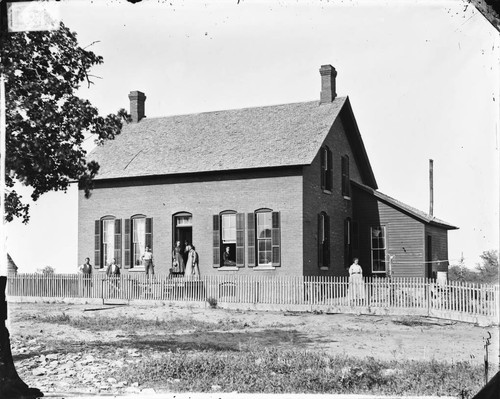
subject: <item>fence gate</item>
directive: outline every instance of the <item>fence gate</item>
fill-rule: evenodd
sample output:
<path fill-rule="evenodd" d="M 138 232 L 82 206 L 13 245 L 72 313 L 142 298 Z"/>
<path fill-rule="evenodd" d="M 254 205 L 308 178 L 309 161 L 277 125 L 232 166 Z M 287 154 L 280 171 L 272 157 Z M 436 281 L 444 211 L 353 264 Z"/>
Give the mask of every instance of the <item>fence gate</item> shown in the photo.
<path fill-rule="evenodd" d="M 130 300 L 130 287 L 128 287 L 131 281 L 118 277 L 108 277 L 101 280 L 101 288 L 103 304 L 111 305 L 120 304 L 120 305 L 129 304 Z"/>

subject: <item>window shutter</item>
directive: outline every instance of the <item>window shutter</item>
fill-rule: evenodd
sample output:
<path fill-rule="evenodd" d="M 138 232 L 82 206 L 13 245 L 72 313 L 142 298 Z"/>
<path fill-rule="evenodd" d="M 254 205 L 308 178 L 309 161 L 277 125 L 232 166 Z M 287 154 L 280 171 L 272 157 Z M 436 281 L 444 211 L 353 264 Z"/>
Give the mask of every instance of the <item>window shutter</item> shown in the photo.
<path fill-rule="evenodd" d="M 281 266 L 280 253 L 280 212 L 272 212 L 272 230 L 271 235 L 272 257 L 272 266 Z"/>
<path fill-rule="evenodd" d="M 328 148 L 327 150 L 327 166 L 326 177 L 325 188 L 328 190 L 332 190 L 333 184 L 333 160 L 332 153 Z"/>
<path fill-rule="evenodd" d="M 318 230 L 317 234 L 318 246 L 318 264 L 320 267 L 323 266 L 323 251 L 322 232 L 322 213 L 318 214 Z"/>
<path fill-rule="evenodd" d="M 345 158 L 345 182 L 346 192 L 346 196 L 350 197 L 350 185 L 349 166 L 349 158 L 347 155 Z"/>
<path fill-rule="evenodd" d="M 236 216 L 236 267 L 244 267 L 245 255 L 245 213 L 237 213 Z"/>
<path fill-rule="evenodd" d="M 94 261 L 94 268 L 99 269 L 97 268 L 101 268 L 101 221 L 99 220 L 95 220 L 95 245 L 94 254 L 95 252 Z"/>
<path fill-rule="evenodd" d="M 324 265 L 329 267 L 330 265 L 330 219 L 329 215 L 326 214 L 324 215 L 325 219 L 325 235 L 326 239 L 325 248 L 325 252 L 324 257 L 327 259 L 324 259 Z"/>
<path fill-rule="evenodd" d="M 325 149 L 323 146 L 320 151 L 320 163 L 321 175 L 320 177 L 321 181 L 320 183 L 321 189 L 325 189 L 325 180 L 326 178 L 324 165 L 325 161 Z"/>
<path fill-rule="evenodd" d="M 247 216 L 247 263 L 249 267 L 255 267 L 255 217 L 254 213 L 248 213 Z"/>
<path fill-rule="evenodd" d="M 146 218 L 145 225 L 145 246 L 149 247 L 152 252 L 153 250 L 153 219 L 151 218 Z"/>
<path fill-rule="evenodd" d="M 219 268 L 221 263 L 220 260 L 220 216 L 218 215 L 213 215 L 213 267 L 215 268 Z"/>
<path fill-rule="evenodd" d="M 131 230 L 131 219 L 125 219 L 124 222 L 124 268 L 128 270 L 131 266 L 131 234 L 130 236 Z"/>
<path fill-rule="evenodd" d="M 115 227 L 114 248 L 114 256 L 117 265 L 121 265 L 121 252 L 122 246 L 121 223 L 121 219 L 115 219 Z"/>

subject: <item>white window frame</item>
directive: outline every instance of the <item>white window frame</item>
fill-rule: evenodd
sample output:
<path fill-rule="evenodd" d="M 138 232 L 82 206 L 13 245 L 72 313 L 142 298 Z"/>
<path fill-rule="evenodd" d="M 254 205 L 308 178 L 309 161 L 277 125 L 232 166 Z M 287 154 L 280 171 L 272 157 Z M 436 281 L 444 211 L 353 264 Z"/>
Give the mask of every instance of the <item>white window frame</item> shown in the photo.
<path fill-rule="evenodd" d="M 387 273 L 387 264 L 386 260 L 387 254 L 387 230 L 385 225 L 380 226 L 375 226 L 370 228 L 370 236 L 371 258 L 371 269 L 372 273 L 378 273 L 383 274 Z M 384 251 L 384 258 L 379 260 L 385 265 L 384 270 L 374 270 L 374 255 L 375 251 Z M 375 229 L 380 229 L 383 239 L 383 247 L 373 247 L 373 233 Z"/>

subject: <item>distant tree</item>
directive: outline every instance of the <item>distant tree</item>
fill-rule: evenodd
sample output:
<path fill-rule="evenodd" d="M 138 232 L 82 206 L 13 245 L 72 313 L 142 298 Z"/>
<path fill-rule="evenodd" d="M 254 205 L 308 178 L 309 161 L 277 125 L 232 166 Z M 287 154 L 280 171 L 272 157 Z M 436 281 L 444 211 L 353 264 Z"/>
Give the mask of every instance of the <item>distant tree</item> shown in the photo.
<path fill-rule="evenodd" d="M 469 269 L 465 264 L 463 255 L 457 265 L 453 265 L 448 268 L 448 280 L 452 281 L 469 282 L 477 282 L 478 277 L 477 273 L 473 270 Z"/>
<path fill-rule="evenodd" d="M 489 250 L 484 252 L 480 256 L 482 260 L 482 263 L 476 265 L 476 269 L 478 274 L 478 278 L 479 282 L 484 283 L 498 283 L 499 275 L 499 269 L 498 250 Z"/>
<path fill-rule="evenodd" d="M 45 276 L 55 275 L 55 268 L 51 266 L 48 265 L 42 268 L 43 269 L 38 269 L 37 272 Z"/>
<path fill-rule="evenodd" d="M 450 266 L 448 270 L 448 279 L 452 281 L 456 281 L 488 284 L 497 283 L 499 278 L 499 271 L 498 250 L 489 250 L 483 252 L 480 256 L 483 262 L 476 265 L 475 269 L 468 268 L 465 264 L 463 257 L 460 261 L 459 264 Z"/>

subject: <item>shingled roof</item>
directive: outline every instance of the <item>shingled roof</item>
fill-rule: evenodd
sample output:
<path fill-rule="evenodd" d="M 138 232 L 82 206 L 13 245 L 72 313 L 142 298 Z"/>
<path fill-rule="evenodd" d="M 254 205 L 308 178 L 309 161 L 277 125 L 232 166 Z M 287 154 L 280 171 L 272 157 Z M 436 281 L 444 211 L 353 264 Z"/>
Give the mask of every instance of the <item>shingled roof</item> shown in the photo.
<path fill-rule="evenodd" d="M 344 107 L 347 120 L 352 118 L 352 111 L 346 96 L 321 105 L 317 101 L 212 112 L 156 118 L 144 118 L 138 122 L 125 125 L 120 135 L 91 152 L 89 159 L 95 160 L 101 165 L 96 180 L 149 176 L 290 166 L 310 164 L 318 152 L 331 127 Z M 376 185 L 357 126 L 349 139 L 356 143 L 370 185 Z"/>
<path fill-rule="evenodd" d="M 367 186 L 356 182 L 355 181 L 351 181 L 354 187 L 357 187 L 372 195 L 383 202 L 425 223 L 446 229 L 451 230 L 458 229 L 458 227 L 452 225 L 446 222 L 408 205 L 387 195 L 382 193 Z"/>

